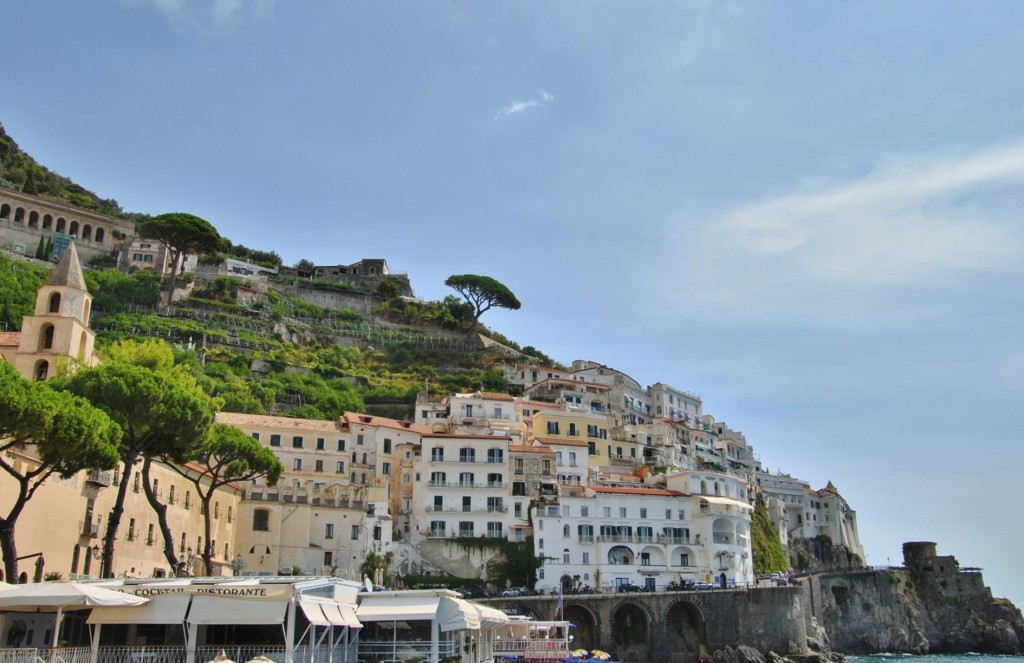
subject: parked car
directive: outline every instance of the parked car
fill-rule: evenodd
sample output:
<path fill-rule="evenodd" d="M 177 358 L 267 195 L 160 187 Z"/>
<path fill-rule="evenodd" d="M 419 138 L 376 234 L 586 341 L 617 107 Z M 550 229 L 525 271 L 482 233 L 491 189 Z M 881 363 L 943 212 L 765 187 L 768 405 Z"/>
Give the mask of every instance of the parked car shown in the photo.
<path fill-rule="evenodd" d="M 707 590 L 714 589 L 714 584 L 707 582 L 695 582 L 692 588 L 699 590 Z"/>
<path fill-rule="evenodd" d="M 511 587 L 501 592 L 501 597 L 515 597 L 527 595 L 527 589 L 524 587 Z"/>
<path fill-rule="evenodd" d="M 643 588 L 638 585 L 629 583 L 625 583 L 618 586 L 616 591 L 621 593 L 624 592 L 642 592 Z"/>

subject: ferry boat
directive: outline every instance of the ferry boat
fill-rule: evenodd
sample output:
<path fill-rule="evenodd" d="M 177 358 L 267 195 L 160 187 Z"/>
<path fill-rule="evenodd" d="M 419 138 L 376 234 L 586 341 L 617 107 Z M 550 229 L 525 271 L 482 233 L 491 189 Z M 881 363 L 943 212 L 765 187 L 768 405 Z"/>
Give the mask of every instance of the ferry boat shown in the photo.
<path fill-rule="evenodd" d="M 534 621 L 525 617 L 509 616 L 509 622 L 500 626 L 492 644 L 492 649 L 495 663 L 550 663 L 574 658 L 572 644 L 574 637 L 572 633 L 573 625 L 567 621 Z"/>

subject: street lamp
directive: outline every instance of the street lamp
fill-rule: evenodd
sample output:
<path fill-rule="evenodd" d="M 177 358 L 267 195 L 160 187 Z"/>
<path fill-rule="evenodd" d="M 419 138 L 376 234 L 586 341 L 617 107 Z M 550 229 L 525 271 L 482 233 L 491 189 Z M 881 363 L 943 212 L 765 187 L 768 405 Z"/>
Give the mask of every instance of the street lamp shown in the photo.
<path fill-rule="evenodd" d="M 196 557 L 195 553 L 190 545 L 184 553 L 184 559 L 179 562 L 178 568 L 176 574 L 179 577 L 189 577 L 193 575 L 194 568 Z"/>

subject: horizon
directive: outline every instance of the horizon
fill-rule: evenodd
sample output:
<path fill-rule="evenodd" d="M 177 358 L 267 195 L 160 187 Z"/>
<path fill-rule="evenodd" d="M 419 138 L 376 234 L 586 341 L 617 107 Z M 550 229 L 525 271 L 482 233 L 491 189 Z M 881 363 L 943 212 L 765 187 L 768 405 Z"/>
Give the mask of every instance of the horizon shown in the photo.
<path fill-rule="evenodd" d="M 1024 545 L 1016 520 L 1024 362 L 1022 341 L 1020 183 L 1024 176 L 1024 102 L 1012 64 L 1024 57 L 1024 6 L 1009 2 L 713 3 L 596 4 L 579 2 L 298 7 L 270 0 L 110 0 L 53 11 L 38 3 L 12 3 L 0 8 L 18 64 L 6 71 L 0 117 L 9 135 L 40 164 L 135 213 L 192 212 L 235 242 L 280 254 L 286 266 L 306 258 L 319 265 L 347 264 L 376 254 L 410 278 L 417 297 L 442 299 L 448 274 L 486 274 L 507 285 L 523 304 L 520 311 L 491 310 L 481 318 L 485 325 L 564 364 L 581 358 L 607 364 L 646 385 L 662 382 L 701 395 L 706 413 L 744 433 L 766 470 L 783 471 L 821 488 L 831 480 L 855 511 L 869 565 L 900 565 L 904 541 L 930 541 L 968 567 L 981 567 L 994 594 L 1024 604 L 1024 586 L 1013 553 Z"/>

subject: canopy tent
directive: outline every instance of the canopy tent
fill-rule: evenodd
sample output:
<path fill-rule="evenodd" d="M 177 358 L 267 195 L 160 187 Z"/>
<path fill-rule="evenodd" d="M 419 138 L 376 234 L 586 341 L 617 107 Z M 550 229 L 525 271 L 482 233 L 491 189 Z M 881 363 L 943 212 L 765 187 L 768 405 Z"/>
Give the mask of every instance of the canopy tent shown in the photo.
<path fill-rule="evenodd" d="M 480 626 L 480 616 L 478 611 L 469 603 L 461 599 L 442 597 L 437 608 L 436 618 L 441 631 L 446 632 L 460 630 L 478 630 Z"/>
<path fill-rule="evenodd" d="M 184 622 L 191 596 L 184 594 L 163 596 L 144 605 L 135 607 L 113 607 L 98 611 L 93 611 L 88 618 L 87 624 L 180 624 Z"/>
<path fill-rule="evenodd" d="M 52 644 L 55 648 L 59 642 L 60 626 L 64 610 L 78 610 L 96 608 L 121 608 L 144 605 L 149 599 L 115 591 L 94 585 L 72 582 L 49 582 L 9 586 L 0 589 L 0 611 L 25 612 L 56 612 L 56 618 Z"/>
<path fill-rule="evenodd" d="M 360 622 L 386 621 L 384 622 L 419 620 L 433 620 L 442 597 L 438 595 L 431 595 L 420 593 L 412 595 L 398 595 L 394 592 L 383 595 L 373 593 L 361 594 L 361 602 L 356 611 L 357 616 Z"/>
<path fill-rule="evenodd" d="M 190 625 L 231 624 L 283 624 L 288 606 L 288 601 L 258 601 L 227 599 L 219 597 L 194 596 L 187 620 Z"/>

